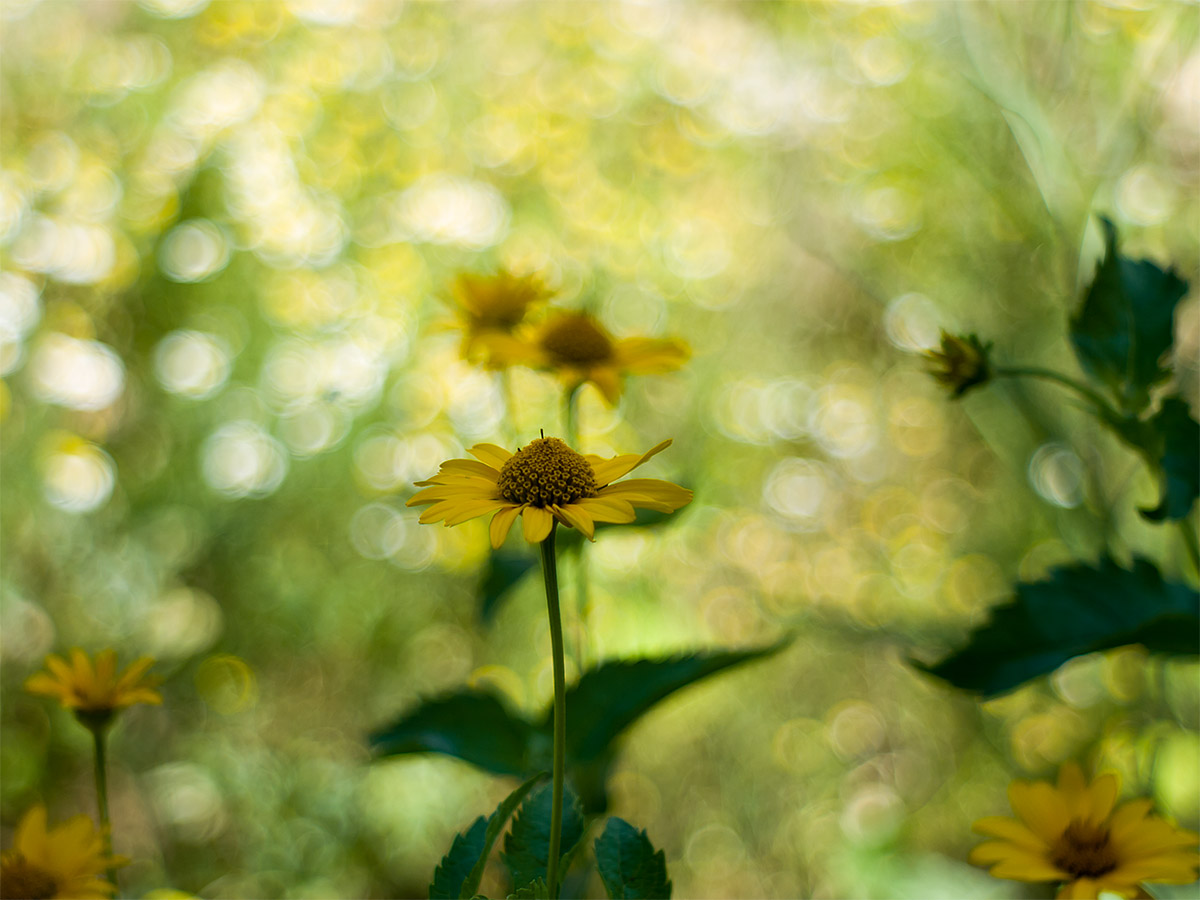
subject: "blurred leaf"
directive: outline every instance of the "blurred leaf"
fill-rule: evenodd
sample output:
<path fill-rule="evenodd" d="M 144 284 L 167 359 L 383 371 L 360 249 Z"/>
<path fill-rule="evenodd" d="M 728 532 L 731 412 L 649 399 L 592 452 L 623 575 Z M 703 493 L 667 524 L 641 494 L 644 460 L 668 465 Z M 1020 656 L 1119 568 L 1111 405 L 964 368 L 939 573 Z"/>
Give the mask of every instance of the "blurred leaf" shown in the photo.
<path fill-rule="evenodd" d="M 372 734 L 369 739 L 373 750 L 379 757 L 422 752 L 438 752 L 459 758 L 497 774 L 528 775 L 530 767 L 527 755 L 533 736 L 533 727 L 518 715 L 511 712 L 497 696 L 483 691 L 465 690 L 426 701 L 391 725 Z"/>
<path fill-rule="evenodd" d="M 549 854 L 553 788 L 552 784 L 544 784 L 530 795 L 520 809 L 506 838 L 502 856 L 516 887 L 526 886 L 538 879 L 546 879 Z M 569 853 L 582 838 L 584 828 L 583 815 L 574 792 L 568 786 L 564 793 L 560 846 L 560 860 Z"/>
<path fill-rule="evenodd" d="M 1200 490 L 1200 423 L 1191 418 L 1186 402 L 1177 396 L 1165 399 L 1157 414 L 1146 422 L 1156 439 L 1155 445 L 1147 449 L 1147 457 L 1156 461 L 1162 477 L 1162 495 L 1157 508 L 1141 511 L 1145 517 L 1153 521 L 1184 518 L 1189 514 Z"/>
<path fill-rule="evenodd" d="M 670 898 L 672 883 L 668 880 L 664 852 L 655 850 L 644 831 L 639 831 L 622 819 L 614 817 L 608 820 L 604 831 L 595 843 L 595 853 L 599 871 L 610 900 L 650 900 L 654 898 Z"/>
<path fill-rule="evenodd" d="M 1086 370 L 1114 391 L 1124 410 L 1137 413 L 1149 404 L 1149 389 L 1170 374 L 1160 363 L 1160 358 L 1171 348 L 1174 308 L 1187 292 L 1187 284 L 1172 270 L 1164 271 L 1149 260 L 1134 261 L 1118 254 L 1116 228 L 1108 218 L 1100 218 L 1106 241 L 1105 254 L 1085 295 L 1083 306 L 1070 323 L 1070 336 L 1078 358 Z"/>
<path fill-rule="evenodd" d="M 487 622 L 491 621 L 502 599 L 514 587 L 538 564 L 538 557 L 531 553 L 523 553 L 501 549 L 492 551 L 489 555 L 479 592 L 480 607 L 479 614 L 482 621 Z"/>
<path fill-rule="evenodd" d="M 479 816 L 465 834 L 459 834 L 455 837 L 450 850 L 435 870 L 433 882 L 429 886 L 429 900 L 459 900 L 462 891 L 477 861 L 484 851 L 485 836 L 488 829 L 488 821 L 484 816 Z"/>
<path fill-rule="evenodd" d="M 507 900 L 551 900 L 549 889 L 544 880 L 539 877 L 531 883 L 523 886 L 508 895 Z"/>
<path fill-rule="evenodd" d="M 789 644 L 789 638 L 775 644 L 750 650 L 705 652 L 669 658 L 611 661 L 583 674 L 578 683 L 567 691 L 568 725 L 568 758 L 575 763 L 598 759 L 606 753 L 615 739 L 649 709 L 672 693 L 712 674 L 741 663 L 770 656 Z M 549 730 L 552 726 L 552 707 L 543 717 L 542 730 Z"/>
<path fill-rule="evenodd" d="M 459 898 L 465 898 L 472 896 L 478 888 L 492 847 L 512 813 L 537 783 L 545 777 L 545 773 L 538 773 L 523 783 L 505 798 L 489 818 L 482 848 L 475 863 L 460 889 Z"/>
<path fill-rule="evenodd" d="M 967 646 L 935 666 L 921 668 L 955 685 L 990 697 L 1012 689 L 1029 680 L 1052 671 L 1074 656 L 1131 644 L 1143 644 L 1148 650 L 1173 655 L 1200 654 L 1200 596 L 1187 585 L 1164 581 L 1157 568 L 1147 560 L 1135 557 L 1133 570 L 1124 569 L 1106 557 L 1097 566 L 1073 565 L 1052 570 L 1049 580 L 1032 584 L 1018 584 L 1014 601 L 994 609 L 989 622 L 974 632 Z"/>

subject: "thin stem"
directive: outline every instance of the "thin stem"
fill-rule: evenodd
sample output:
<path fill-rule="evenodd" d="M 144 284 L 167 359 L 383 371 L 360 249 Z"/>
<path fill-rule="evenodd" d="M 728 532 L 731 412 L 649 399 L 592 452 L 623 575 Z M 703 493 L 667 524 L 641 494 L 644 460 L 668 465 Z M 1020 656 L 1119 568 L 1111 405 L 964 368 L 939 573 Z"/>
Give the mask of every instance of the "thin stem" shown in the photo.
<path fill-rule="evenodd" d="M 1033 377 L 1055 382 L 1074 391 L 1097 407 L 1100 411 L 1108 414 L 1114 421 L 1119 419 L 1120 415 L 1116 412 L 1105 398 L 1085 385 L 1069 377 L 1055 371 L 1038 367 L 1021 366 L 1023 367 L 997 367 L 994 371 L 995 377 Z"/>
<path fill-rule="evenodd" d="M 92 732 L 94 747 L 94 774 L 97 796 L 99 818 L 105 855 L 111 859 L 112 852 L 111 824 L 109 815 L 106 764 L 106 742 L 107 724 L 97 724 L 88 726 Z M 116 894 L 117 883 L 116 868 L 110 865 L 107 869 L 106 875 Z"/>
<path fill-rule="evenodd" d="M 553 522 L 549 535 L 541 543 L 541 555 L 547 601 L 551 640 L 554 688 L 554 717 L 552 791 L 552 804 L 548 862 L 547 883 L 550 896 L 556 899 L 558 895 L 557 884 L 560 848 L 565 771 L 566 717 L 564 652 L 555 555 L 555 532 L 558 524 Z"/>

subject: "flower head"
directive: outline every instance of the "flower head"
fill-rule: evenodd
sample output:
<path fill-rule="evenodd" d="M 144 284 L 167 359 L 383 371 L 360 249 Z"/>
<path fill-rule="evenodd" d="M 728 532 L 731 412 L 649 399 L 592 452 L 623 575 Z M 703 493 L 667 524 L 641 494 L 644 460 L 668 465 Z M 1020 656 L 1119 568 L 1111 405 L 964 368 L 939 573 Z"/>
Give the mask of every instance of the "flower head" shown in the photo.
<path fill-rule="evenodd" d="M 992 374 L 988 357 L 990 345 L 984 345 L 975 334 L 957 337 L 942 330 L 940 349 L 928 351 L 924 354 L 929 364 L 929 372 L 937 381 L 951 389 L 955 397 L 960 397 L 967 391 L 990 380 Z"/>
<path fill-rule="evenodd" d="M 1144 882 L 1186 884 L 1196 880 L 1200 857 L 1195 848 L 1200 835 L 1175 827 L 1159 817 L 1150 814 L 1151 800 L 1135 799 L 1113 809 L 1119 790 L 1119 777 L 1114 773 L 1103 773 L 1087 784 L 1078 765 L 1069 762 L 1060 769 L 1057 783 L 1013 781 L 1009 789 L 1010 802 L 1018 818 L 990 817 L 974 822 L 974 830 L 994 838 L 974 848 L 969 858 L 973 864 L 989 867 L 994 877 L 1031 882 L 1063 882 L 1058 898 L 1096 898 L 1103 891 L 1129 898 L 1145 895 L 1140 886 Z"/>
<path fill-rule="evenodd" d="M 94 663 L 83 650 L 74 647 L 70 652 L 70 662 L 55 654 L 47 655 L 46 662 L 48 672 L 40 672 L 30 677 L 25 684 L 26 690 L 35 694 L 57 697 L 64 707 L 73 710 L 84 721 L 104 720 L 117 709 L 139 703 L 162 704 L 162 696 L 154 687 L 159 679 L 145 674 L 154 661 L 151 657 L 141 657 L 118 675 L 116 650 L 106 649 L 96 655 Z"/>
<path fill-rule="evenodd" d="M 632 338 L 616 339 L 592 315 L 576 312 L 561 312 L 547 318 L 524 342 L 511 341 L 498 351 L 508 364 L 520 363 L 557 372 L 570 389 L 586 382 L 594 384 L 610 404 L 615 405 L 619 399 L 624 375 L 659 374 L 676 370 L 688 360 L 690 351 L 686 344 L 676 339 Z"/>
<path fill-rule="evenodd" d="M 457 308 L 459 323 L 464 331 L 461 352 L 464 359 L 497 368 L 507 364 L 502 361 L 513 355 L 508 348 L 513 330 L 524 320 L 530 308 L 548 298 L 552 293 L 536 275 L 515 276 L 504 269 L 489 276 L 468 273 L 459 274 L 450 289 Z"/>
<path fill-rule="evenodd" d="M 606 459 L 593 455 L 581 455 L 556 438 L 541 437 L 514 453 L 492 444 L 481 444 L 469 449 L 475 460 L 457 459 L 444 462 L 435 476 L 416 485 L 425 487 L 408 501 L 408 506 L 429 505 L 419 518 L 422 524 L 443 521 L 448 527 L 495 511 L 490 528 L 491 545 L 499 549 L 517 517 L 521 516 L 525 539 L 539 543 L 549 535 L 556 521 L 577 529 L 593 540 L 595 522 L 626 523 L 634 521 L 636 507 L 671 513 L 690 502 L 693 492 L 666 481 L 655 479 L 632 479 L 616 484 L 612 483 L 669 446 L 666 440 L 641 456 L 628 454 Z"/>
<path fill-rule="evenodd" d="M 28 811 L 17 826 L 13 848 L 0 855 L 0 897 L 39 900 L 43 898 L 105 898 L 115 893 L 114 885 L 99 876 L 108 868 L 126 864 L 129 860 L 106 855 L 102 835 L 86 815 L 76 816 L 48 830 L 46 808 L 39 804 Z"/>

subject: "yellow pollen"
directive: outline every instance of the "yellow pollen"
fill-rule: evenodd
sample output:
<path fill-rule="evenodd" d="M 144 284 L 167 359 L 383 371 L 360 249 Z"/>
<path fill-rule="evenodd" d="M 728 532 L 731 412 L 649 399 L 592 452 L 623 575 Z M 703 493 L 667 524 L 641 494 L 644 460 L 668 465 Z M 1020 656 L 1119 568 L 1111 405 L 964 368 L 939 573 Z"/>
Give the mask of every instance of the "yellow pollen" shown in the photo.
<path fill-rule="evenodd" d="M 603 362 L 611 359 L 613 354 L 612 342 L 602 329 L 586 314 L 564 315 L 548 326 L 540 341 L 542 347 L 559 365 L 585 365 Z"/>
<path fill-rule="evenodd" d="M 565 505 L 595 494 L 597 487 L 594 471 L 586 459 L 557 438 L 541 438 L 533 441 L 513 455 L 501 468 L 498 480 L 498 491 L 503 498 L 515 503 L 527 503 L 534 506 Z"/>
<path fill-rule="evenodd" d="M 6 900 L 48 900 L 56 895 L 58 886 L 52 876 L 40 868 L 31 864 L 18 853 L 6 854 L 0 864 L 0 898 Z"/>
<path fill-rule="evenodd" d="M 1073 820 L 1058 840 L 1052 851 L 1053 863 L 1074 877 L 1098 878 L 1115 869 L 1119 863 L 1110 839 L 1109 829 L 1076 820 Z"/>

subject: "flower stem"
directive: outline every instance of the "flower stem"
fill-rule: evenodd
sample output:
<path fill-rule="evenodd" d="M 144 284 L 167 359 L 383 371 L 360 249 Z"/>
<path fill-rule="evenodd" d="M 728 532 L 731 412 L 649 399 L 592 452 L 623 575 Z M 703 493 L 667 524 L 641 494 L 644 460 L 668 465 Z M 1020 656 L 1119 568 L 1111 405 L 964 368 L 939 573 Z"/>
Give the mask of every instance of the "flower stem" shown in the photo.
<path fill-rule="evenodd" d="M 995 377 L 1026 377 L 1039 378 L 1057 383 L 1074 391 L 1094 405 L 1100 411 L 1108 414 L 1113 421 L 1121 418 L 1105 398 L 1087 386 L 1067 376 L 1055 371 L 1038 367 L 1021 366 L 1019 367 L 997 367 L 993 373 Z"/>
<path fill-rule="evenodd" d="M 558 895 L 557 883 L 560 849 L 565 770 L 566 716 L 564 651 L 555 554 L 555 533 L 558 523 L 553 523 L 549 534 L 540 546 L 548 609 L 551 641 L 554 686 L 552 804 L 548 859 L 547 884 L 550 896 L 555 899 Z"/>
<path fill-rule="evenodd" d="M 112 853 L 111 823 L 109 815 L 106 764 L 106 745 L 107 723 L 88 724 L 93 736 L 94 750 L 94 772 L 100 825 L 105 854 L 111 861 Z M 117 879 L 115 866 L 110 865 L 107 869 L 107 877 L 117 894 Z"/>

